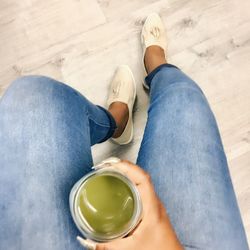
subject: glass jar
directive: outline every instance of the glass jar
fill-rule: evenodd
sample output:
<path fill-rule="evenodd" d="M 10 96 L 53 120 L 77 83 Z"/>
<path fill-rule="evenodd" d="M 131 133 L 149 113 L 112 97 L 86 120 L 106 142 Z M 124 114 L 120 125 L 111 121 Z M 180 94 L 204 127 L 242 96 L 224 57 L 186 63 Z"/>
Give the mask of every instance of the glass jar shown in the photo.
<path fill-rule="evenodd" d="M 97 242 L 104 242 L 111 241 L 118 238 L 121 238 L 129 234 L 138 224 L 141 219 L 142 209 L 142 205 L 140 196 L 138 191 L 136 187 L 129 178 L 119 171 L 111 166 L 111 167 L 105 162 L 100 169 L 94 170 L 89 173 L 81 178 L 73 187 L 70 193 L 69 201 L 71 214 L 76 225 L 82 234 L 86 239 L 90 239 Z M 133 199 L 133 212 L 131 218 L 122 230 L 123 231 L 115 232 L 112 234 L 107 234 L 98 232 L 91 227 L 88 222 L 79 208 L 79 201 L 81 193 L 88 180 L 98 176 L 111 176 L 117 178 L 125 184 L 126 184 L 131 192 Z"/>

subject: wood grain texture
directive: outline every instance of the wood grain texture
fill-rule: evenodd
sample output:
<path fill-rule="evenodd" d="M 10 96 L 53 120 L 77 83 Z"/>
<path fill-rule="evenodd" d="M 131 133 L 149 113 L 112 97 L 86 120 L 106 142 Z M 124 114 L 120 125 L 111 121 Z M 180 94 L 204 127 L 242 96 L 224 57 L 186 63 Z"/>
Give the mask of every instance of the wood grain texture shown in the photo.
<path fill-rule="evenodd" d="M 250 1 L 224 0 L 197 1 L 193 0 L 135 0 L 131 1 L 123 0 L 119 1 L 113 0 L 25 0 L 21 1 L 4 0 L 0 2 L 0 95 L 2 95 L 12 80 L 21 75 L 36 74 L 47 75 L 67 83 L 77 89 L 93 102 L 105 106 L 109 82 L 117 65 L 122 64 L 128 64 L 134 73 L 137 84 L 138 99 L 135 111 L 135 139 L 130 145 L 119 147 L 108 141 L 99 145 L 95 145 L 92 149 L 95 163 L 111 155 L 135 161 L 145 126 L 148 98 L 141 85 L 143 78 L 141 63 L 141 49 L 139 39 L 139 35 L 144 18 L 153 11 L 160 13 L 167 28 L 168 34 L 168 61 L 177 65 L 198 82 L 206 95 L 216 116 L 227 156 L 232 177 L 248 238 L 250 241 L 250 84 L 250 77 L 249 73 L 250 65 Z"/>

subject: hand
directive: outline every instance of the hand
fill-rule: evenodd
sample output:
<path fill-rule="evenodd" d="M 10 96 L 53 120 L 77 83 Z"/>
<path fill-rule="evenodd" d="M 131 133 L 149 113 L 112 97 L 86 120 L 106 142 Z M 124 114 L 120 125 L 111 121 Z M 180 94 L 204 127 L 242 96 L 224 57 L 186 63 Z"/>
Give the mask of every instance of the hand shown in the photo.
<path fill-rule="evenodd" d="M 154 188 L 149 175 L 143 169 L 136 165 L 135 165 L 128 161 L 121 161 L 116 163 L 112 163 L 112 167 L 113 167 L 122 172 L 136 185 L 141 197 L 143 206 L 143 213 L 141 222 L 133 232 L 128 236 L 124 238 L 105 243 L 100 243 L 96 244 L 88 240 L 83 240 L 82 238 L 78 238 L 81 244 L 90 249 L 101 250 L 150 250 L 154 249 L 161 250 L 178 250 L 183 249 L 172 227 L 164 207 L 160 200 L 155 193 Z"/>

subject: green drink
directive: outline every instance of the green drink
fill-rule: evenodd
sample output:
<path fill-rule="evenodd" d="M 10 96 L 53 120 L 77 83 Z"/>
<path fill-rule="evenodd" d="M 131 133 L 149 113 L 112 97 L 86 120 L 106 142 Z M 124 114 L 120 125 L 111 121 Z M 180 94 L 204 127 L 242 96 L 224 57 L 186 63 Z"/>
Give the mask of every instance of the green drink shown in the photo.
<path fill-rule="evenodd" d="M 85 181 L 81 187 L 79 193 L 77 203 L 78 210 L 82 218 L 84 219 L 91 230 L 97 234 L 106 235 L 111 235 L 118 234 L 124 231 L 128 226 L 133 216 L 134 212 L 134 199 L 133 194 L 130 188 L 124 181 L 117 177 L 106 173 L 101 174 L 93 176 Z"/>
<path fill-rule="evenodd" d="M 130 232 L 135 228 L 141 219 L 142 207 L 140 196 L 136 186 L 122 173 L 108 164 L 111 162 L 118 162 L 119 159 L 113 157 L 106 160 L 102 161 L 100 170 L 94 166 L 95 170 L 82 177 L 73 187 L 70 193 L 69 201 L 71 214 L 77 227 L 84 237 L 98 242 L 105 242 L 126 236 Z"/>

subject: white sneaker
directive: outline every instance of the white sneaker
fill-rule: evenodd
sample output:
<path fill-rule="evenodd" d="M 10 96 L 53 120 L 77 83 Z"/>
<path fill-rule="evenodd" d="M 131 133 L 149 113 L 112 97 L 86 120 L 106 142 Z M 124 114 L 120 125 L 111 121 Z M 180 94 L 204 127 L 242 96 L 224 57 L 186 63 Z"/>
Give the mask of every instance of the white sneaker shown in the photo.
<path fill-rule="evenodd" d="M 136 96 L 136 86 L 132 71 L 130 69 L 127 65 L 122 65 L 117 68 L 114 77 L 112 81 L 107 102 L 107 106 L 109 107 L 111 103 L 119 101 L 124 103 L 128 105 L 129 115 L 128 121 L 126 126 L 121 136 L 117 138 L 112 138 L 112 140 L 118 144 L 123 145 L 127 144 L 131 142 L 133 138 L 133 126 L 132 113 L 135 100 Z"/>
<path fill-rule="evenodd" d="M 147 72 L 145 67 L 144 60 L 146 49 L 148 47 L 154 45 L 161 47 L 164 51 L 166 56 L 167 41 L 166 36 L 166 31 L 163 23 L 160 17 L 157 13 L 151 13 L 146 19 L 142 29 L 141 36 L 141 40 L 143 51 L 143 56 L 142 60 L 144 71 L 145 77 L 147 76 Z M 148 85 L 143 80 L 143 84 L 146 89 L 149 89 Z"/>

